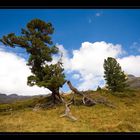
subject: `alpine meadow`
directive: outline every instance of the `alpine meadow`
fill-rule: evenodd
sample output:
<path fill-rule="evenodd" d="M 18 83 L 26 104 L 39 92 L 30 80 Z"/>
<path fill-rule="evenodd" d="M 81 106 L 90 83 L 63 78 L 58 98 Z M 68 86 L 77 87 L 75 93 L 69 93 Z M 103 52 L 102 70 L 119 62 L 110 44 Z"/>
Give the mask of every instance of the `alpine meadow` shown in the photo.
<path fill-rule="evenodd" d="M 140 132 L 140 70 L 140 27 L 140 10 L 138 9 L 76 9 L 31 9 L 4 9 L 0 11 L 1 22 L 0 31 L 0 93 L 0 132 L 88 132 Z"/>

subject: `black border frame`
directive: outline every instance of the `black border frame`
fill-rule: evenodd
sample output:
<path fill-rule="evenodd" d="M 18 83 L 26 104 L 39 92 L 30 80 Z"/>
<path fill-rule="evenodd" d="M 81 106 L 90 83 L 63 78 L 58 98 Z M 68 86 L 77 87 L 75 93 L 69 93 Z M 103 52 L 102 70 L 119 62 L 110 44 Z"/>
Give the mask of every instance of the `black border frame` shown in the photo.
<path fill-rule="evenodd" d="M 93 9 L 91 8 L 103 9 L 110 8 L 108 9 L 129 8 L 140 8 L 139 1 L 140 0 L 28 0 L 30 1 L 24 0 L 2 0 L 0 4 L 0 9 L 18 9 L 22 8 L 27 9 L 61 9 Z"/>
<path fill-rule="evenodd" d="M 0 8 L 1 9 L 140 9 L 139 0 L 53 0 L 28 0 L 30 1 L 24 0 L 3 0 L 5 1 L 1 1 Z M 35 136 L 35 138 L 40 138 L 40 136 L 46 136 L 48 139 L 50 135 L 51 137 L 51 138 L 55 136 L 58 140 L 58 136 L 62 138 L 63 137 L 64 139 L 66 135 L 69 138 L 71 138 L 71 135 L 74 139 L 75 138 L 78 136 L 83 137 L 84 135 L 87 140 L 89 136 L 95 138 L 99 138 L 108 139 L 108 138 L 112 139 L 117 138 L 115 139 L 122 138 L 129 138 L 136 139 L 136 137 L 139 139 L 138 137 L 140 136 L 140 132 L 96 132 L 56 132 L 31 132 L 0 132 L 0 137 L 4 138 L 8 136 L 11 140 L 11 138 L 15 138 L 15 136 L 20 136 L 20 138 L 24 138 L 26 136 Z"/>

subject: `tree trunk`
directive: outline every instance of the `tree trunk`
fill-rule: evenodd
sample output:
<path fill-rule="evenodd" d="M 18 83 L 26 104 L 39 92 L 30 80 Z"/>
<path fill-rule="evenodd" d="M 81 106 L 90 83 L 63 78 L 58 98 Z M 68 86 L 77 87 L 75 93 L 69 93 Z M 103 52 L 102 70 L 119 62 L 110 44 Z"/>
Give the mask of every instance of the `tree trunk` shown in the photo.
<path fill-rule="evenodd" d="M 52 92 L 53 103 L 56 104 L 56 101 L 62 102 L 61 99 L 59 91 L 59 89 L 55 89 L 51 90 Z"/>
<path fill-rule="evenodd" d="M 55 104 L 56 96 L 55 98 L 55 94 L 56 93 L 52 92 L 52 99 L 54 104 Z"/>

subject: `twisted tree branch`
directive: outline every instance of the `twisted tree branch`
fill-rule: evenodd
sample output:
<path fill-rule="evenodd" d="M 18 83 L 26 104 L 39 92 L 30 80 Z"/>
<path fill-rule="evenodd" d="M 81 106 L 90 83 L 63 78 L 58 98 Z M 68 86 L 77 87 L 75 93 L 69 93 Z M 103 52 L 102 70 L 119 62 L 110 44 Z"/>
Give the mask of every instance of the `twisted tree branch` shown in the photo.
<path fill-rule="evenodd" d="M 65 99 L 61 97 L 62 102 L 65 104 L 65 113 L 59 116 L 62 117 L 67 117 L 73 120 L 74 121 L 76 121 L 78 119 L 76 118 L 72 115 L 70 108 L 70 106 L 74 101 L 74 93 L 73 95 L 69 102 L 67 102 L 64 100 Z"/>
<path fill-rule="evenodd" d="M 96 101 L 88 97 L 82 92 L 81 92 L 72 85 L 70 81 L 67 81 L 67 84 L 72 91 L 76 94 L 83 96 L 83 100 L 82 98 L 83 104 L 90 106 L 97 104 Z"/>

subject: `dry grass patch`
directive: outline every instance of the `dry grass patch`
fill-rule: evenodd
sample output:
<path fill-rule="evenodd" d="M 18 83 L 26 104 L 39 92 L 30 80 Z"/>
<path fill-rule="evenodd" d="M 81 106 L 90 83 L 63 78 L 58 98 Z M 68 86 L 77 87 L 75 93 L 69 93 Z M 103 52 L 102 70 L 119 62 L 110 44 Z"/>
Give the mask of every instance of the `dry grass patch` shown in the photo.
<path fill-rule="evenodd" d="M 71 112 L 73 116 L 77 118 L 77 121 L 73 121 L 66 117 L 60 118 L 60 114 L 64 113 L 65 107 L 62 105 L 49 109 L 41 109 L 37 111 L 33 111 L 32 108 L 23 108 L 19 110 L 17 110 L 6 112 L 0 112 L 0 132 L 140 132 L 140 96 L 139 91 L 136 96 L 130 97 L 120 97 L 116 96 L 106 93 L 102 93 L 90 92 L 90 95 L 94 98 L 98 97 L 98 94 L 106 98 L 117 106 L 117 108 L 113 109 L 104 105 L 100 104 L 93 106 L 90 107 L 82 105 L 72 105 L 71 108 Z"/>

